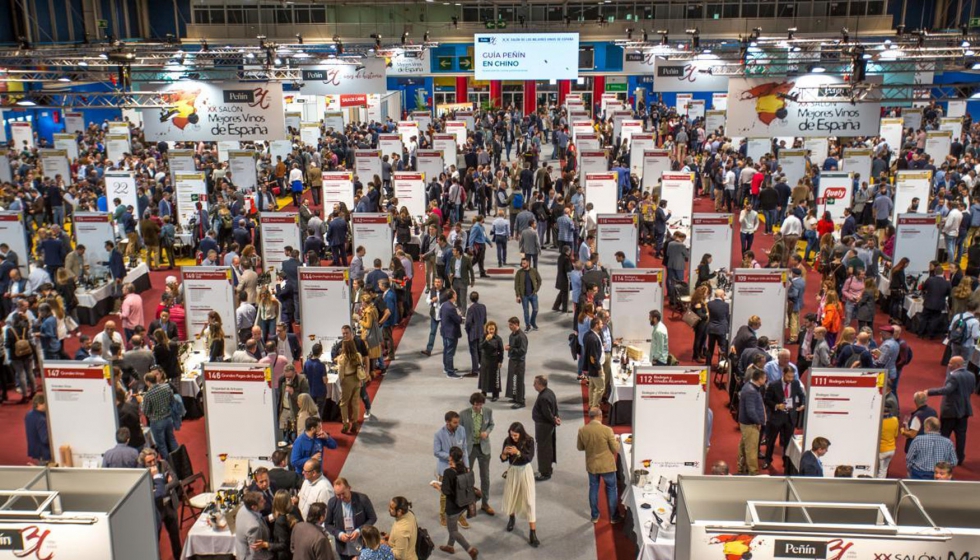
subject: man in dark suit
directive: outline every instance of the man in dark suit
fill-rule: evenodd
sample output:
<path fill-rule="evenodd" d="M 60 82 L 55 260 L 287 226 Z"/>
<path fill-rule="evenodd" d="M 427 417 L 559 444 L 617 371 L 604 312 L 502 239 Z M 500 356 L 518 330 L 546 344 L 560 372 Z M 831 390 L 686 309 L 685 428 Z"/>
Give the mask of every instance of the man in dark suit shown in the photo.
<path fill-rule="evenodd" d="M 448 296 L 439 308 L 440 320 L 440 330 L 443 340 L 443 362 L 444 372 L 448 378 L 456 379 L 460 378 L 454 365 L 454 358 L 458 342 L 462 335 L 461 329 L 462 319 L 456 307 L 457 294 L 449 289 Z"/>
<path fill-rule="evenodd" d="M 471 304 L 467 311 L 465 321 L 465 328 L 467 335 L 469 352 L 471 359 L 471 375 L 475 376 L 479 374 L 480 360 L 480 342 L 484 337 L 484 330 L 487 320 L 487 313 L 486 306 L 479 302 L 479 292 L 473 291 L 469 296 Z"/>
<path fill-rule="evenodd" d="M 532 408 L 532 419 L 534 423 L 535 439 L 537 443 L 537 460 L 539 473 L 535 476 L 535 480 L 541 482 L 551 478 L 553 466 L 556 462 L 556 428 L 561 425 L 556 396 L 554 392 L 548 388 L 548 381 L 545 375 L 537 375 L 534 380 L 533 386 L 538 395 Z"/>
<path fill-rule="evenodd" d="M 788 471 L 789 462 L 787 456 L 787 451 L 800 415 L 805 406 L 805 395 L 802 385 L 791 368 L 786 367 L 782 375 L 782 379 L 773 382 L 768 385 L 764 394 L 764 401 L 767 412 L 767 449 L 765 455 L 765 461 L 761 468 L 766 470 L 772 462 L 777 436 L 779 436 L 783 450 L 783 461 L 784 471 Z"/>
<path fill-rule="evenodd" d="M 962 357 L 956 356 L 949 359 L 948 372 L 944 386 L 940 388 L 934 388 L 927 391 L 928 396 L 942 395 L 940 408 L 941 428 L 940 433 L 945 437 L 949 438 L 955 431 L 956 437 L 956 446 L 957 464 L 963 465 L 965 458 L 966 436 L 968 421 L 973 414 L 971 400 L 971 396 L 975 391 L 976 383 L 974 374 L 968 371 Z"/>
<path fill-rule="evenodd" d="M 707 347 L 707 365 L 711 366 L 713 359 L 716 345 L 722 353 L 727 345 L 727 337 L 730 331 L 730 308 L 729 303 L 724 300 L 724 291 L 720 289 L 716 289 L 714 295 L 714 299 L 708 302 L 707 307 L 709 315 Z"/>
<path fill-rule="evenodd" d="M 826 454 L 830 446 L 830 442 L 827 438 L 821 437 L 815 437 L 811 445 L 811 449 L 803 453 L 800 460 L 799 476 L 820 477 L 824 476 L 823 466 L 820 458 Z"/>
<path fill-rule="evenodd" d="M 273 491 L 283 490 L 292 491 L 297 491 L 301 488 L 303 481 L 303 477 L 294 470 L 287 467 L 288 454 L 282 450 L 277 450 L 272 453 L 271 460 L 274 467 L 268 470 L 268 474 Z"/>
<path fill-rule="evenodd" d="M 152 321 L 151 322 L 148 328 L 148 332 L 151 337 L 159 329 L 163 330 L 169 340 L 179 340 L 177 323 L 170 320 L 170 316 L 169 311 L 163 310 L 160 314 L 160 318 Z"/>
<path fill-rule="evenodd" d="M 334 483 L 335 496 L 328 501 L 324 526 L 325 530 L 334 536 L 336 543 L 336 548 L 341 560 L 349 560 L 357 556 L 362 546 L 360 531 L 363 526 L 375 526 L 378 520 L 370 500 L 365 494 L 352 491 L 348 481 L 342 477 L 338 477 Z M 347 519 L 351 521 L 351 526 L 347 528 Z M 349 515 L 345 514 L 345 510 L 349 510 Z"/>
<path fill-rule="evenodd" d="M 456 292 L 458 297 L 457 302 L 460 306 L 465 305 L 466 297 L 468 288 L 473 286 L 475 282 L 475 277 L 472 265 L 472 260 L 470 256 L 463 253 L 462 248 L 458 245 L 452 247 L 452 256 L 448 259 L 446 273 L 450 281 L 449 285 Z"/>
<path fill-rule="evenodd" d="M 333 266 L 348 266 L 346 247 L 348 232 L 348 225 L 346 221 L 340 214 L 335 212 L 328 224 L 326 235 L 327 241 L 333 256 Z"/>
<path fill-rule="evenodd" d="M 288 331 L 285 324 L 279 323 L 276 328 L 276 334 L 273 340 L 279 348 L 284 344 L 288 345 L 289 351 L 288 357 L 294 362 L 301 359 L 301 347 L 297 337 L 294 333 Z M 280 355 L 288 355 L 285 353 L 280 351 Z"/>
<path fill-rule="evenodd" d="M 922 292 L 923 296 L 923 305 L 921 335 L 928 337 L 932 337 L 941 332 L 945 326 L 942 316 L 948 307 L 952 289 L 950 282 L 944 277 L 942 265 L 934 260 L 930 265 L 930 276 L 923 284 Z"/>
<path fill-rule="evenodd" d="M 261 494 L 265 498 L 265 502 L 263 506 L 259 511 L 263 517 L 268 517 L 272 512 L 272 503 L 274 496 L 270 481 L 269 470 L 265 467 L 259 467 L 254 470 L 253 477 L 254 482 L 249 486 L 248 491 L 257 492 Z"/>

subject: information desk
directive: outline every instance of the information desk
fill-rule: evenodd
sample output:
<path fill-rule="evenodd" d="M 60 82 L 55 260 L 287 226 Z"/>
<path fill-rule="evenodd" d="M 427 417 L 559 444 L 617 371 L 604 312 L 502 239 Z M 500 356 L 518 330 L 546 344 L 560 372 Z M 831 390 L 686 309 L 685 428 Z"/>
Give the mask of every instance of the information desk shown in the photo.
<path fill-rule="evenodd" d="M 633 530 L 639 552 L 638 560 L 674 560 L 674 527 L 668 524 L 673 510 L 666 496 L 655 487 L 656 481 L 646 487 L 633 486 L 631 469 L 632 459 L 632 445 L 626 442 L 631 434 L 617 435 L 620 442 L 620 467 L 624 473 L 626 483 L 621 498 L 623 504 L 631 512 L 633 523 Z M 655 532 L 656 538 L 652 537 L 651 529 L 657 522 L 654 512 L 663 522 Z M 642 504 L 649 504 L 650 508 L 643 508 Z"/>
<path fill-rule="evenodd" d="M 94 326 L 104 317 L 113 311 L 111 295 L 112 291 L 112 281 L 92 290 L 76 289 L 76 296 L 78 300 L 77 313 L 79 323 Z M 123 283 L 133 283 L 137 293 L 141 293 L 151 288 L 149 269 L 145 263 L 141 263 L 128 271 Z"/>

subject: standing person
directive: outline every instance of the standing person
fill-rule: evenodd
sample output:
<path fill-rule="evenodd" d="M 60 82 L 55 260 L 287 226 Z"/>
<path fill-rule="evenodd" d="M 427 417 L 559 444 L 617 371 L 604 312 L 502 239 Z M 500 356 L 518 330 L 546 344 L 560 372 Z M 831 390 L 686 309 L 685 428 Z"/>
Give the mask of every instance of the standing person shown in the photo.
<path fill-rule="evenodd" d="M 883 414 L 880 431 L 877 478 L 887 478 L 889 466 L 896 452 L 897 446 L 897 439 L 900 432 L 900 427 L 897 408 L 886 406 L 883 410 Z"/>
<path fill-rule="evenodd" d="M 432 289 L 428 290 L 428 300 L 430 323 L 430 330 L 426 349 L 419 352 L 426 356 L 431 356 L 432 351 L 436 340 L 436 335 L 440 330 L 439 326 L 441 321 L 440 314 L 442 304 L 448 295 L 448 291 L 444 291 L 443 286 L 443 281 L 441 277 L 435 277 L 432 282 Z"/>
<path fill-rule="evenodd" d="M 802 385 L 793 369 L 785 366 L 782 370 L 782 377 L 770 383 L 765 389 L 763 398 L 767 413 L 766 435 L 767 447 L 765 455 L 765 461 L 761 468 L 768 469 L 772 462 L 777 439 L 780 438 L 783 451 L 783 463 L 784 473 L 789 471 L 788 449 L 796 427 L 799 423 L 801 413 L 805 406 L 806 396 Z"/>
<path fill-rule="evenodd" d="M 235 559 L 240 560 L 273 560 L 273 556 L 269 549 L 271 534 L 268 525 L 259 512 L 265 507 L 266 499 L 260 492 L 249 491 L 245 493 L 236 517 L 235 544 Z"/>
<path fill-rule="evenodd" d="M 471 366 L 470 375 L 474 376 L 478 376 L 480 371 L 480 342 L 485 332 L 485 326 L 487 322 L 487 313 L 486 306 L 479 302 L 479 292 L 473 291 L 469 296 L 471 303 L 467 311 L 465 321 L 465 329 L 467 334 L 468 346 L 471 359 Z"/>
<path fill-rule="evenodd" d="M 730 327 L 730 306 L 724 299 L 725 294 L 723 289 L 715 289 L 714 298 L 707 303 L 708 318 L 707 337 L 707 350 L 705 356 L 705 362 L 708 366 L 712 366 L 716 346 L 720 352 L 724 353 L 727 347 L 727 339 Z"/>
<path fill-rule="evenodd" d="M 495 402 L 499 399 L 500 385 L 500 371 L 504 355 L 504 345 L 497 331 L 497 326 L 495 322 L 489 320 L 484 327 L 484 337 L 479 341 L 480 349 L 480 371 L 478 385 L 481 392 L 484 396 L 491 395 L 491 402 Z"/>
<path fill-rule="evenodd" d="M 668 365 L 669 359 L 669 347 L 668 332 L 666 327 L 662 321 L 662 313 L 658 310 L 651 310 L 649 314 L 649 319 L 650 323 L 653 328 L 651 335 L 651 343 L 649 356 L 652 364 L 657 365 Z"/>
<path fill-rule="evenodd" d="M 974 301 L 968 301 L 966 310 L 953 316 L 949 326 L 949 338 L 952 356 L 960 356 L 964 362 L 969 363 L 977 341 L 980 336 L 980 320 L 977 316 L 980 305 Z"/>
<path fill-rule="evenodd" d="M 971 398 L 976 388 L 976 383 L 974 374 L 968 371 L 962 356 L 953 356 L 949 362 L 945 384 L 943 387 L 926 390 L 927 396 L 935 396 L 939 395 L 943 397 L 940 405 L 941 431 L 942 436 L 948 438 L 955 432 L 956 438 L 956 454 L 957 464 L 963 464 L 965 460 L 966 436 L 968 421 L 973 414 Z"/>
<path fill-rule="evenodd" d="M 588 329 L 582 338 L 581 349 L 582 357 L 580 361 L 582 368 L 577 375 L 587 377 L 589 389 L 589 404 L 590 408 L 599 406 L 605 391 L 605 379 L 603 369 L 604 360 L 605 356 L 602 337 L 603 321 L 598 316 L 592 319 Z"/>
<path fill-rule="evenodd" d="M 321 527 L 326 517 L 326 502 L 313 502 L 309 507 L 306 513 L 303 517 L 304 521 L 297 523 L 293 528 L 291 535 L 291 550 L 293 554 L 293 560 L 335 560 L 334 552 L 330 545 L 329 539 Z"/>
<path fill-rule="evenodd" d="M 561 425 L 556 395 L 548 386 L 548 378 L 542 374 L 534 377 L 533 386 L 538 395 L 532 408 L 532 418 L 535 428 L 535 438 L 538 444 L 537 460 L 539 473 L 535 477 L 535 481 L 545 481 L 550 479 L 553 471 L 553 466 L 556 462 L 556 428 Z"/>
<path fill-rule="evenodd" d="M 937 463 L 944 461 L 953 466 L 957 466 L 957 455 L 952 442 L 940 434 L 940 419 L 931 416 L 923 422 L 923 433 L 919 434 L 912 442 L 906 454 L 906 463 L 909 478 L 929 480 L 934 479 L 934 470 Z"/>
<path fill-rule="evenodd" d="M 453 447 L 463 450 L 463 464 L 469 466 L 467 431 L 460 426 L 460 415 L 455 411 L 447 411 L 444 416 L 445 424 L 434 434 L 433 443 L 433 455 L 437 458 L 436 475 L 441 482 L 443 473 L 449 466 L 450 452 Z M 440 500 L 440 523 L 446 527 L 446 495 L 441 495 Z M 464 528 L 470 527 L 463 517 L 460 523 Z"/>
<path fill-rule="evenodd" d="M 519 242 L 519 251 L 524 254 L 523 259 L 527 259 L 531 261 L 534 268 L 536 269 L 538 265 L 538 257 L 541 251 L 541 246 L 539 236 L 536 227 L 537 222 L 532 219 L 529 223 L 527 228 L 520 233 Z"/>
<path fill-rule="evenodd" d="M 684 281 L 684 274 L 687 264 L 690 259 L 690 250 L 685 244 L 686 234 L 678 230 L 674 235 L 674 241 L 668 245 L 665 257 L 667 260 L 667 284 L 668 296 L 673 303 L 682 295 L 687 295 L 676 293 L 676 283 Z"/>
<path fill-rule="evenodd" d="M 158 453 L 148 446 L 139 453 L 139 466 L 147 469 L 150 475 L 156 512 L 157 534 L 158 538 L 161 529 L 165 527 L 168 534 L 171 551 L 174 558 L 179 558 L 181 554 L 180 530 L 176 510 L 169 491 L 174 481 L 170 468 L 167 462 L 159 457 Z M 239 558 L 250 558 L 254 559 L 255 557 L 242 556 Z M 263 558 L 272 558 L 268 555 Z"/>
<path fill-rule="evenodd" d="M 32 401 L 32 408 L 24 417 L 28 457 L 35 461 L 42 466 L 46 465 L 52 461 L 49 439 L 48 424 L 46 413 L 46 398 L 42 392 L 33 396 Z"/>
<path fill-rule="evenodd" d="M 482 494 L 481 499 L 482 503 L 481 510 L 493 517 L 495 511 L 489 506 L 490 472 L 489 463 L 491 455 L 489 436 L 495 426 L 492 409 L 485 407 L 486 398 L 480 391 L 472 394 L 469 400 L 471 407 L 462 411 L 460 415 L 460 422 L 470 440 L 468 453 L 468 457 L 479 466 L 480 474 L 480 487 Z"/>
<path fill-rule="evenodd" d="M 475 279 L 471 257 L 464 254 L 461 246 L 455 245 L 452 249 L 452 255 L 447 264 L 447 275 L 449 279 L 450 287 L 456 292 L 457 298 L 456 302 L 458 306 L 464 305 L 467 297 L 467 289 L 475 285 Z"/>
<path fill-rule="evenodd" d="M 570 284 L 570 279 L 569 275 L 573 269 L 573 265 L 571 259 L 571 248 L 563 245 L 557 264 L 557 271 L 555 287 L 558 291 L 557 297 L 552 307 L 553 311 L 564 313 L 568 313 L 568 308 Z"/>
<path fill-rule="evenodd" d="M 907 423 L 903 422 L 901 433 L 906 439 L 904 448 L 907 453 L 911 444 L 922 429 L 925 420 L 929 418 L 938 418 L 938 412 L 928 405 L 928 394 L 924 391 L 919 391 L 913 394 L 913 397 L 916 408 L 911 414 Z"/>
<path fill-rule="evenodd" d="M 517 301 L 521 303 L 524 315 L 525 325 L 525 330 L 529 332 L 532 330 L 539 330 L 536 321 L 538 310 L 538 291 L 541 285 L 541 277 L 536 268 L 531 268 L 530 260 L 526 256 L 521 259 L 520 269 L 515 273 L 514 282 L 515 293 Z"/>
<path fill-rule="evenodd" d="M 511 408 L 518 409 L 525 407 L 525 387 L 524 382 L 526 363 L 526 357 L 528 349 L 528 340 L 526 334 L 520 330 L 520 318 L 512 317 L 507 321 L 510 332 L 508 343 L 504 348 L 508 355 L 508 373 L 505 397 L 510 398 L 513 404 Z"/>
<path fill-rule="evenodd" d="M 501 462 L 509 462 L 504 489 L 503 509 L 508 516 L 507 532 L 513 531 L 517 515 L 529 520 L 529 543 L 533 548 L 540 545 L 536 535 L 536 497 L 533 470 L 530 464 L 534 457 L 535 447 L 534 439 L 529 436 L 520 422 L 514 422 L 509 428 L 500 457 Z"/>
<path fill-rule="evenodd" d="M 305 479 L 297 495 L 294 499 L 294 504 L 298 506 L 300 514 L 304 520 L 310 521 L 316 517 L 311 514 L 315 505 L 319 504 L 326 504 L 334 495 L 333 487 L 323 474 L 321 461 L 316 457 L 299 464 Z"/>
<path fill-rule="evenodd" d="M 336 357 L 337 366 L 341 387 L 341 393 L 340 406 L 342 418 L 342 426 L 341 433 L 347 434 L 352 433 L 356 430 L 353 426 L 357 423 L 360 416 L 360 407 L 357 400 L 361 385 L 360 372 L 364 370 L 362 356 L 358 351 L 355 343 L 353 339 L 342 341 L 340 352 Z"/>
<path fill-rule="evenodd" d="M 596 524 L 601 516 L 598 503 L 600 481 L 605 487 L 610 522 L 614 524 L 622 521 L 623 517 L 618 514 L 618 496 L 616 458 L 619 451 L 619 441 L 611 428 L 602 424 L 602 413 L 599 407 L 591 407 L 589 411 L 589 422 L 578 430 L 577 447 L 579 451 L 584 451 L 586 456 L 586 468 L 589 475 L 589 499 L 592 523 Z"/>
<path fill-rule="evenodd" d="M 134 334 L 137 326 L 145 326 L 143 311 L 143 302 L 141 297 L 136 292 L 135 287 L 132 283 L 127 283 L 122 286 L 124 296 L 120 312 L 124 336 L 124 341 L 128 343 Z"/>
<path fill-rule="evenodd" d="M 440 477 L 439 481 L 434 481 L 430 484 L 439 491 L 445 508 L 445 519 L 448 532 L 448 541 L 446 545 L 438 546 L 440 550 L 449 554 L 455 554 L 454 544 L 458 541 L 473 560 L 477 560 L 478 550 L 469 544 L 458 528 L 459 522 L 465 514 L 469 506 L 476 498 L 473 491 L 474 485 L 473 473 L 469 470 L 463 460 L 463 450 L 455 446 L 448 451 L 448 465 Z"/>
<path fill-rule="evenodd" d="M 763 370 L 756 370 L 752 374 L 739 393 L 739 407 L 738 420 L 741 433 L 738 457 L 738 473 L 754 476 L 759 472 L 758 461 L 760 433 L 762 427 L 766 424 L 764 404 L 761 389 L 765 385 L 766 375 Z"/>
<path fill-rule="evenodd" d="M 341 560 L 351 560 L 356 557 L 362 546 L 361 535 L 361 529 L 366 526 L 374 526 L 377 522 L 377 517 L 372 504 L 368 496 L 362 493 L 352 491 L 349 482 L 344 477 L 338 477 L 333 483 L 334 495 L 327 504 L 327 513 L 323 523 L 325 530 L 333 536 L 336 543 L 336 548 Z"/>
<path fill-rule="evenodd" d="M 750 202 L 746 202 L 744 207 L 739 216 L 740 232 L 740 239 L 741 253 L 743 255 L 752 248 L 755 233 L 759 226 L 759 220 L 757 211 L 753 209 Z M 766 225 L 769 226 L 768 220 Z"/>
<path fill-rule="evenodd" d="M 395 560 L 419 560 L 416 551 L 418 528 L 416 516 L 411 510 L 412 504 L 405 498 L 401 496 L 395 496 L 389 503 L 389 515 L 395 519 L 389 533 L 383 537 L 385 543 L 389 545 Z"/>
<path fill-rule="evenodd" d="M 145 394 L 137 397 L 141 410 L 146 417 L 156 446 L 162 459 L 166 460 L 172 452 L 176 450 L 178 445 L 174 432 L 174 426 L 171 415 L 171 406 L 174 401 L 174 394 L 170 384 L 159 380 L 156 373 L 148 372 L 143 378 L 147 388 Z"/>
<path fill-rule="evenodd" d="M 447 299 L 440 306 L 440 328 L 443 341 L 443 366 L 446 377 L 456 380 L 460 378 L 454 365 L 454 358 L 457 348 L 458 342 L 462 335 L 461 326 L 463 321 L 456 306 L 457 295 L 455 291 L 449 290 Z"/>

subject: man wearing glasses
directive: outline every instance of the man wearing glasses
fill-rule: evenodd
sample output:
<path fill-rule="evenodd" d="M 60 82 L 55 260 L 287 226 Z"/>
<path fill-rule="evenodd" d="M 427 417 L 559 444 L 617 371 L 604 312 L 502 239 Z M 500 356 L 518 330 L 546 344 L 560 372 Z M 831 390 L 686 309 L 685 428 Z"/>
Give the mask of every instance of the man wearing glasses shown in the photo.
<path fill-rule="evenodd" d="M 327 503 L 335 496 L 332 484 L 323 476 L 321 462 L 317 459 L 309 459 L 303 466 L 302 474 L 305 480 L 297 496 L 292 499 L 298 507 L 303 519 L 307 519 L 310 507 L 313 503 Z"/>

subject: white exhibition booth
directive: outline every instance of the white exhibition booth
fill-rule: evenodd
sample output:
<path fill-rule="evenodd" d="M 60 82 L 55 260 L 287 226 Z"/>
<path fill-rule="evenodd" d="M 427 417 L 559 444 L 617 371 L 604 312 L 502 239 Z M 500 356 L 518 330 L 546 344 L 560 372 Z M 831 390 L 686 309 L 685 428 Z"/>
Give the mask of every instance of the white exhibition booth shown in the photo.
<path fill-rule="evenodd" d="M 607 152 L 603 150 L 589 151 L 579 151 L 580 166 L 579 164 L 579 177 L 586 177 L 590 174 L 595 173 L 606 173 L 609 169 Z"/>
<path fill-rule="evenodd" d="M 259 217 L 259 225 L 262 242 L 262 264 L 266 269 L 273 268 L 280 271 L 283 262 L 288 259 L 285 249 L 289 247 L 300 252 L 300 261 L 305 260 L 302 252 L 303 242 L 306 232 L 301 232 L 299 228 L 299 212 L 262 212 Z"/>
<path fill-rule="evenodd" d="M 895 223 L 896 231 L 893 259 L 895 263 L 904 258 L 909 258 L 909 264 L 905 271 L 907 278 L 928 274 L 931 261 L 936 259 L 940 239 L 941 223 L 941 217 L 937 214 L 917 214 L 900 213 Z"/>
<path fill-rule="evenodd" d="M 845 208 L 850 208 L 853 190 L 853 175 L 849 172 L 821 172 L 817 198 L 816 202 L 818 219 L 822 217 L 825 212 L 830 212 L 832 218 L 836 224 L 843 224 L 846 217 L 844 213 Z"/>
<path fill-rule="evenodd" d="M 215 491 L 227 483 L 237 485 L 246 481 L 250 461 L 268 461 L 277 446 L 276 406 L 272 384 L 272 369 L 266 364 L 255 364 L 216 362 L 203 363 L 205 420 L 205 426 L 211 490 Z"/>
<path fill-rule="evenodd" d="M 0 211 L 0 243 L 6 243 L 11 251 L 18 256 L 18 267 L 23 278 L 28 278 L 28 265 L 30 258 L 30 253 L 28 249 L 27 231 L 20 211 Z"/>
<path fill-rule="evenodd" d="M 842 157 L 840 163 L 840 169 L 853 174 L 854 179 L 858 181 L 858 187 L 863 182 L 871 183 L 871 168 L 873 157 L 873 150 L 870 149 L 844 148 Z M 792 187 L 796 183 L 791 183 Z"/>
<path fill-rule="evenodd" d="M 364 265 L 365 271 L 371 271 L 374 259 L 380 259 L 383 267 L 387 266 L 391 259 L 393 252 L 393 238 L 389 215 L 384 213 L 352 213 L 351 218 L 353 245 L 355 250 L 362 245 L 365 249 Z"/>
<path fill-rule="evenodd" d="M 206 351 L 204 340 L 200 335 L 208 324 L 208 313 L 213 310 L 221 317 L 225 338 L 225 354 L 230 355 L 237 337 L 235 305 L 233 286 L 232 271 L 230 267 L 186 267 L 181 267 L 181 286 L 184 293 L 184 304 L 186 316 L 186 332 L 189 340 L 193 341 L 195 350 Z"/>
<path fill-rule="evenodd" d="M 60 560 L 64 558 L 75 560 L 128 560 L 135 559 L 156 560 L 160 559 L 152 478 L 148 469 L 89 469 L 12 466 L 0 468 L 0 499 L 5 504 L 0 512 L 0 559 Z"/>
<path fill-rule="evenodd" d="M 669 173 L 671 169 L 670 151 L 666 150 L 644 150 L 642 158 L 642 162 L 641 183 L 643 191 L 650 191 L 656 196 L 661 195 L 660 182 L 664 173 Z"/>
<path fill-rule="evenodd" d="M 696 288 L 697 268 L 705 254 L 710 254 L 712 258 L 711 271 L 715 272 L 721 269 L 728 269 L 731 262 L 734 231 L 732 214 L 699 214 L 693 214 L 690 240 L 691 244 L 689 274 L 689 285 L 692 291 Z"/>
<path fill-rule="evenodd" d="M 660 195 L 662 200 L 668 203 L 667 208 L 671 213 L 667 226 L 667 235 L 670 236 L 679 231 L 686 235 L 684 242 L 686 246 L 690 248 L 691 238 L 690 229 L 692 224 L 694 192 L 694 173 L 678 173 L 664 172 L 662 175 Z"/>
<path fill-rule="evenodd" d="M 355 173 L 365 186 L 365 195 L 368 182 L 373 182 L 375 176 L 382 178 L 382 155 L 381 150 L 354 150 L 354 169 Z"/>
<path fill-rule="evenodd" d="M 111 365 L 84 362 L 47 360 L 42 364 L 42 377 L 44 393 L 47 398 L 47 413 L 51 458 L 60 465 L 70 467 L 101 468 L 104 453 L 116 445 L 117 415 Z"/>
<path fill-rule="evenodd" d="M 343 204 L 349 210 L 353 209 L 354 202 L 353 187 L 353 174 L 348 171 L 322 171 L 322 196 L 321 200 L 324 208 L 324 220 L 329 221 L 333 206 Z"/>
<path fill-rule="evenodd" d="M 648 353 L 652 327 L 649 322 L 649 311 L 656 310 L 662 313 L 664 296 L 662 269 L 625 269 L 615 268 L 610 271 L 610 288 L 609 305 L 610 317 L 614 327 L 615 338 L 621 338 L 625 346 L 634 346 L 642 350 L 644 354 Z"/>
<path fill-rule="evenodd" d="M 321 343 L 325 352 L 329 352 L 334 342 L 340 339 L 342 326 L 351 325 L 351 300 L 348 268 L 316 267 L 301 267 L 298 271 L 300 308 L 303 321 L 302 353 L 305 357 L 310 354 L 313 345 L 317 342 Z"/>
<path fill-rule="evenodd" d="M 407 208 L 409 215 L 420 220 L 423 219 L 426 213 L 426 187 L 425 174 L 421 172 L 401 171 L 403 172 L 394 172 L 392 178 L 393 188 L 395 196 L 398 200 L 398 207 L 399 211 L 403 207 Z"/>
<path fill-rule="evenodd" d="M 757 314 L 763 323 L 756 333 L 757 337 L 767 336 L 771 344 L 782 346 L 785 336 L 786 305 L 788 278 L 786 269 L 735 269 L 733 276 L 733 294 L 729 341 L 733 340 L 738 329 L 747 324 L 750 317 Z"/>
<path fill-rule="evenodd" d="M 897 223 L 897 215 L 908 212 L 913 199 L 919 198 L 919 213 L 926 209 L 931 190 L 932 176 L 931 171 L 898 170 L 894 184 L 894 203 L 893 214 L 891 218 L 892 223 Z"/>
<path fill-rule="evenodd" d="M 877 472 L 884 385 L 888 372 L 881 370 L 812 368 L 807 378 L 807 396 L 802 450 L 810 449 L 815 437 L 824 437 L 830 440 L 831 444 L 826 454 L 821 459 L 825 477 L 832 478 L 838 465 L 851 465 L 854 469 L 854 476 L 867 475 L 875 478 Z"/>
<path fill-rule="evenodd" d="M 706 367 L 637 365 L 634 370 L 633 425 L 632 471 L 647 470 L 651 480 L 656 481 L 662 477 L 672 482 L 681 474 L 695 475 L 703 473 L 707 449 L 708 371 Z"/>
<path fill-rule="evenodd" d="M 631 137 L 630 144 L 630 173 L 642 179 L 644 172 L 644 159 L 646 152 L 656 148 L 656 136 L 652 133 L 633 132 Z"/>
<path fill-rule="evenodd" d="M 425 186 L 429 184 L 434 180 L 437 180 L 445 168 L 443 154 L 441 150 L 418 150 L 416 153 L 416 169 L 423 174 Z"/>
<path fill-rule="evenodd" d="M 608 172 L 588 173 L 585 174 L 584 188 L 585 202 L 593 205 L 593 210 L 598 214 L 612 214 L 617 212 L 618 204 L 618 174 L 614 171 L 606 171 Z"/>
<path fill-rule="evenodd" d="M 77 245 L 84 245 L 86 249 L 84 257 L 85 264 L 90 267 L 90 273 L 95 274 L 106 267 L 104 263 L 108 262 L 109 254 L 105 247 L 105 241 L 114 239 L 115 228 L 109 213 L 95 212 L 76 212 L 73 216 L 73 226 L 72 231 Z"/>
<path fill-rule="evenodd" d="M 638 215 L 614 214 L 600 214 L 596 216 L 597 225 L 596 236 L 596 249 L 602 263 L 609 266 L 615 266 L 615 254 L 620 251 L 636 266 L 639 262 Z"/>
<path fill-rule="evenodd" d="M 443 160 L 446 166 L 452 165 L 456 165 L 457 161 L 457 147 L 455 134 L 434 134 L 432 142 L 433 149 L 442 153 Z"/>

